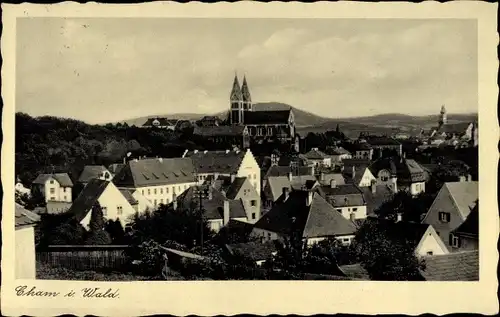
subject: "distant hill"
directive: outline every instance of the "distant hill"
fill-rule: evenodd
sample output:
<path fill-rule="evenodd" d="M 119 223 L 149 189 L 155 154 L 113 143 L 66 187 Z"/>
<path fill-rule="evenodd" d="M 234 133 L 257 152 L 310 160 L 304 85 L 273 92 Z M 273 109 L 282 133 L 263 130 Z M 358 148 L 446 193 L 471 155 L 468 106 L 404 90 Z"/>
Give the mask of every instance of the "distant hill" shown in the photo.
<path fill-rule="evenodd" d="M 341 130 L 348 135 L 357 136 L 361 132 L 367 132 L 381 134 L 389 134 L 400 131 L 412 132 L 419 131 L 423 128 L 429 129 L 437 125 L 438 115 L 414 116 L 396 113 L 384 114 L 363 117 L 341 118 L 337 119 L 324 117 L 300 109 L 283 103 L 276 102 L 254 103 L 254 111 L 271 110 L 285 110 L 291 108 L 294 112 L 297 129 L 300 134 L 306 134 L 310 132 L 322 132 L 335 129 L 338 123 Z M 228 116 L 226 111 L 209 114 L 188 114 L 154 115 L 131 119 L 124 121 L 129 125 L 142 126 L 149 118 L 160 117 L 165 117 L 173 119 L 193 120 L 197 120 L 206 115 L 213 115 L 224 119 Z M 477 114 L 448 114 L 448 123 L 468 122 L 477 120 L 478 116 Z"/>

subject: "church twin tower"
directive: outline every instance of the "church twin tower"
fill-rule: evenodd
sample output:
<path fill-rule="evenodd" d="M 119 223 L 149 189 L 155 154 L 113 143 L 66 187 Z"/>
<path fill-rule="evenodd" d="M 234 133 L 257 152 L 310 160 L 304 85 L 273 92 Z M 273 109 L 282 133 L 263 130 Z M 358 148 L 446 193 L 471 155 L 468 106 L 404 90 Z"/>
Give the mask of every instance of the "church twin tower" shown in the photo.
<path fill-rule="evenodd" d="M 250 93 L 246 79 L 246 77 L 243 78 L 243 82 L 241 86 L 240 86 L 237 75 L 235 76 L 232 89 L 230 97 L 230 102 L 231 106 L 230 110 L 229 119 L 230 123 L 234 125 L 243 125 L 245 121 L 244 119 L 245 113 L 253 111 L 253 107 Z"/>

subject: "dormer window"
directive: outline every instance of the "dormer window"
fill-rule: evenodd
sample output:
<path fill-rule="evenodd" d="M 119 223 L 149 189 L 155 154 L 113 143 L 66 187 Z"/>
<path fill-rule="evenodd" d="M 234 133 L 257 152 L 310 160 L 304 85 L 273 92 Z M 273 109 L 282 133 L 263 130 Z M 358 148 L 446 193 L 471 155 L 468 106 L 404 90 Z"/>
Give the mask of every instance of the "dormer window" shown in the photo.
<path fill-rule="evenodd" d="M 156 119 L 151 123 L 155 126 L 161 125 L 160 124 L 160 122 Z"/>
<path fill-rule="evenodd" d="M 444 212 L 439 212 L 439 221 L 443 222 L 444 223 L 449 223 L 451 218 L 451 217 L 450 213 Z"/>

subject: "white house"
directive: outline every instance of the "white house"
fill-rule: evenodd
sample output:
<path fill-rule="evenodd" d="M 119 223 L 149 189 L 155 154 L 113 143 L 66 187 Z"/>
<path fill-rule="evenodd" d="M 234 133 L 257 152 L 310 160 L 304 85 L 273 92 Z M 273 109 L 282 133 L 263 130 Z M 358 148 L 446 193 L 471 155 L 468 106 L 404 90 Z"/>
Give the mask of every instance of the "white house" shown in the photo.
<path fill-rule="evenodd" d="M 260 195 L 261 189 L 261 170 L 257 161 L 251 151 L 248 149 L 245 151 L 236 150 L 216 151 L 186 151 L 182 157 L 192 159 L 198 179 L 198 184 L 201 184 L 210 179 L 215 179 L 219 176 L 225 176 L 246 177 L 255 188 Z"/>
<path fill-rule="evenodd" d="M 119 188 L 119 189 L 122 193 L 132 205 L 134 208 L 138 213 L 142 213 L 146 211 L 146 210 L 153 211 L 154 209 L 154 205 L 144 196 L 143 196 L 139 190 L 132 188 Z"/>
<path fill-rule="evenodd" d="M 168 204 L 172 202 L 174 197 L 181 194 L 190 187 L 196 184 L 193 162 L 190 158 L 152 158 L 148 159 L 137 159 L 129 161 L 112 180 L 119 188 L 135 189 L 152 203 L 153 207 L 156 208 L 161 204 Z"/>
<path fill-rule="evenodd" d="M 124 228 L 136 211 L 127 199 L 113 183 L 108 181 L 97 179 L 92 179 L 85 187 L 73 203 L 68 212 L 73 213 L 82 226 L 88 230 L 88 226 L 90 221 L 93 207 L 98 204 L 101 206 L 104 218 L 108 220 L 119 220 Z"/>
<path fill-rule="evenodd" d="M 346 183 L 353 184 L 359 187 L 369 187 L 376 179 L 375 177 L 368 167 L 363 165 L 359 166 L 353 165 L 348 168 L 344 167 L 342 174 L 344 176 Z"/>
<path fill-rule="evenodd" d="M 36 264 L 35 241 L 34 227 L 40 219 L 38 215 L 25 209 L 20 205 L 16 203 L 15 206 L 15 264 L 16 262 L 15 271 L 15 277 L 19 279 L 36 279 Z"/>
<path fill-rule="evenodd" d="M 355 220 L 367 218 L 367 205 L 362 190 L 358 187 L 352 184 L 342 185 L 337 186 L 333 180 L 330 186 L 323 186 L 317 187 L 317 192 L 328 202 L 333 206 L 338 213 L 348 220 Z"/>
<path fill-rule="evenodd" d="M 33 182 L 33 186 L 32 191 L 35 191 L 39 193 L 45 198 L 46 202 L 51 201 L 59 201 L 72 202 L 72 191 L 73 183 L 67 173 L 54 173 L 52 174 L 40 174 Z"/>
<path fill-rule="evenodd" d="M 316 167 L 331 167 L 332 163 L 332 157 L 328 155 L 321 151 L 317 148 L 313 148 L 308 152 L 303 155 L 303 156 L 308 162 L 312 164 Z"/>

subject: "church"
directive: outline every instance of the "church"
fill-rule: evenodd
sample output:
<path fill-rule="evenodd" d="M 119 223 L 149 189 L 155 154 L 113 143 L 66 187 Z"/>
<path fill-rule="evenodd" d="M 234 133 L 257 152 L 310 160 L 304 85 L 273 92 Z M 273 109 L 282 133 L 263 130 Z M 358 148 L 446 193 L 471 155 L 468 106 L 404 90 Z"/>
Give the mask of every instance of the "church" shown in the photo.
<path fill-rule="evenodd" d="M 245 75 L 241 87 L 237 75 L 235 76 L 230 96 L 230 108 L 228 116 L 228 122 L 233 126 L 243 126 L 247 127 L 248 133 L 253 142 L 260 144 L 267 142 L 278 141 L 282 143 L 290 143 L 295 149 L 298 145 L 298 137 L 296 134 L 294 116 L 292 109 L 282 110 L 273 110 L 255 109 L 254 103 L 253 105 L 248 83 Z"/>

